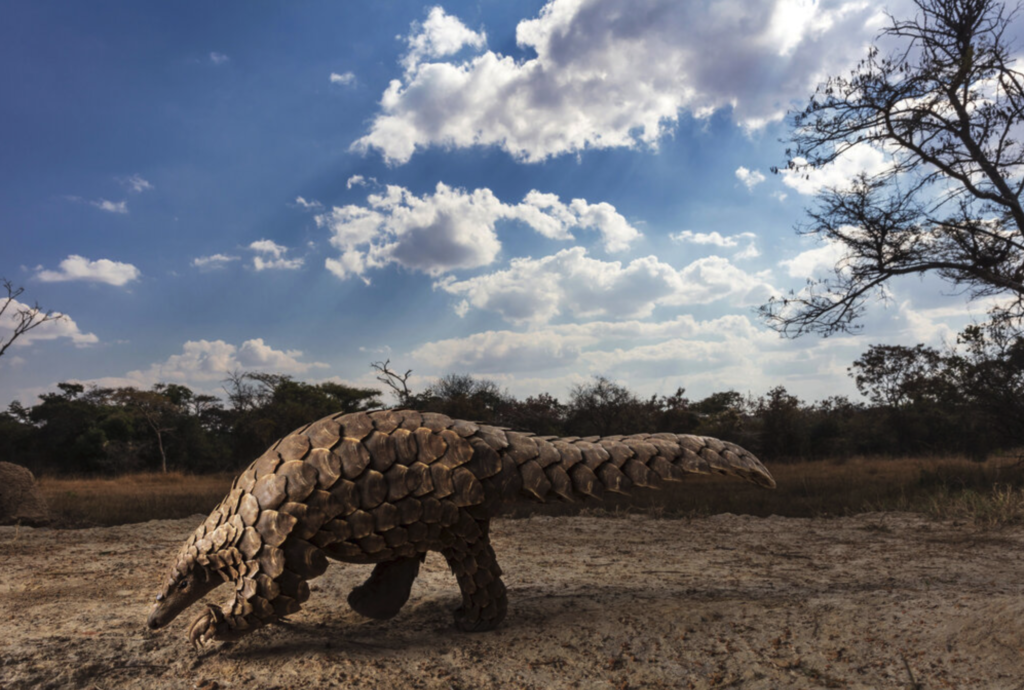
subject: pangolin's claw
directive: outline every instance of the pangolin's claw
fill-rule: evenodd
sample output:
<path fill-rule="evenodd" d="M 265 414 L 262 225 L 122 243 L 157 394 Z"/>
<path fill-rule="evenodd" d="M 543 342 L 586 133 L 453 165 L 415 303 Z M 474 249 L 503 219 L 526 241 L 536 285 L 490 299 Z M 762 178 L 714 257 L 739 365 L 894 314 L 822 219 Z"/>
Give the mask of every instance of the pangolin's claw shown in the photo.
<path fill-rule="evenodd" d="M 217 631 L 218 623 L 223 620 L 223 615 L 219 608 L 211 605 L 193 621 L 188 633 L 189 640 L 194 650 L 198 653 L 207 644 L 211 642 L 215 639 Z"/>

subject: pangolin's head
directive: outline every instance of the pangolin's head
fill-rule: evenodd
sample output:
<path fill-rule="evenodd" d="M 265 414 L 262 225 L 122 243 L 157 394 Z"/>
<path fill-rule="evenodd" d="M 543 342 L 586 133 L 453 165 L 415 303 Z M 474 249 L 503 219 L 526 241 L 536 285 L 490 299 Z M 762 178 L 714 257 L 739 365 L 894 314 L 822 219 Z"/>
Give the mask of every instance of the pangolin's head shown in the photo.
<path fill-rule="evenodd" d="M 186 547 L 179 555 L 162 591 L 156 598 L 156 603 L 148 619 L 148 626 L 152 629 L 158 629 L 170 623 L 176 616 L 225 581 L 205 558 L 198 558 Z M 206 564 L 199 563 L 206 560 Z"/>

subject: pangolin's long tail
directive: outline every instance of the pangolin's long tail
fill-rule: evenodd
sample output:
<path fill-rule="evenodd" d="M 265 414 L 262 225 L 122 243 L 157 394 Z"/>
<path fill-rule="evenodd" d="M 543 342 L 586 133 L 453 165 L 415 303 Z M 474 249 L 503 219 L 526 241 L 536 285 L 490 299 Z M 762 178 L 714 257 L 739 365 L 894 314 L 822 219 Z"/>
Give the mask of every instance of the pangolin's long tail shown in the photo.
<path fill-rule="evenodd" d="M 570 501 L 586 496 L 601 497 L 605 492 L 626 493 L 634 486 L 657 488 L 664 482 L 680 481 L 689 473 L 731 475 L 767 488 L 775 488 L 775 480 L 758 459 L 740 446 L 709 437 L 666 433 L 600 437 L 539 437 L 480 424 L 469 440 L 474 448 L 474 463 L 481 465 L 500 463 L 501 471 L 496 474 L 504 500 L 513 500 L 518 494 L 542 501 L 557 497 Z M 485 469 L 476 475 L 483 480 L 490 473 Z M 486 459 L 491 454 L 497 456 L 488 463 Z"/>
<path fill-rule="evenodd" d="M 668 481 L 680 481 L 687 474 L 723 474 L 738 477 L 768 488 L 774 488 L 775 482 L 768 470 L 750 452 L 735 444 L 706 436 L 664 433 L 580 438 L 573 436 L 567 437 L 537 436 L 491 426 L 455 422 L 454 430 L 465 436 L 474 449 L 469 467 L 480 480 L 495 478 L 504 501 L 513 501 L 522 494 L 534 500 L 546 501 L 556 497 L 566 501 L 589 497 L 599 498 L 607 491 L 626 493 L 634 486 L 657 487 Z"/>

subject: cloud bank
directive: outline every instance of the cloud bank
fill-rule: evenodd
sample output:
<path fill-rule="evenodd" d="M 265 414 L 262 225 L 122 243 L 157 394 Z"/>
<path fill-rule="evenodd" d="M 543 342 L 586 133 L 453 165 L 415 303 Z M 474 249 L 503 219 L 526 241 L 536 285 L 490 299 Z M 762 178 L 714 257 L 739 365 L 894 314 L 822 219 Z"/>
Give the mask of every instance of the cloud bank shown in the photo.
<path fill-rule="evenodd" d="M 328 368 L 326 363 L 301 361 L 304 352 L 297 350 L 278 350 L 265 343 L 261 337 L 244 341 L 239 347 L 220 339 L 188 341 L 183 344 L 181 353 L 169 356 L 165 361 L 155 363 L 144 369 L 130 371 L 123 376 L 98 378 L 83 382 L 106 386 L 133 386 L 141 388 L 148 388 L 159 382 L 184 384 L 207 390 L 211 384 L 219 384 L 233 371 L 257 371 L 293 375 L 304 375 L 315 369 Z"/>
<path fill-rule="evenodd" d="M 769 274 L 749 274 L 723 258 L 715 256 L 700 259 L 678 270 L 653 256 L 638 258 L 625 265 L 617 261 L 611 262 L 590 258 L 583 247 L 574 247 L 540 259 L 513 258 L 509 269 L 460 281 L 450 277 L 436 282 L 434 287 L 464 299 L 456 308 L 463 315 L 471 308 L 498 312 L 508 323 L 536 325 L 547 323 L 560 316 L 579 318 L 643 318 L 651 315 L 656 307 L 706 304 L 724 299 L 735 305 L 759 304 L 777 291 L 768 283 Z"/>
<path fill-rule="evenodd" d="M 731 108 L 735 122 L 751 131 L 781 119 L 793 100 L 803 101 L 824 74 L 837 73 L 859 59 L 876 30 L 868 3 L 851 0 L 743 0 L 692 2 L 673 0 L 551 0 L 534 19 L 522 20 L 516 28 L 517 45 L 534 56 L 521 59 L 484 49 L 485 37 L 436 7 L 408 38 L 402 77 L 392 80 L 381 98 L 381 109 L 366 134 L 352 144 L 356 151 L 378 150 L 390 164 L 405 164 L 417 150 L 432 146 L 456 147 L 498 146 L 520 161 L 535 162 L 563 154 L 612 147 L 655 147 L 685 112 L 702 119 L 723 108 Z M 478 53 L 462 60 L 453 57 L 467 47 Z"/>

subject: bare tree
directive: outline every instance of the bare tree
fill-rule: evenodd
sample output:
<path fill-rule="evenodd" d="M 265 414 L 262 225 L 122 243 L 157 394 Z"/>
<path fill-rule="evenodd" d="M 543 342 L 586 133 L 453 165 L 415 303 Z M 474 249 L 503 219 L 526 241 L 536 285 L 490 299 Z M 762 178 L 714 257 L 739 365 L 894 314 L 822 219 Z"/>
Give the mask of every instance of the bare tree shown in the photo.
<path fill-rule="evenodd" d="M 23 287 L 15 287 L 12 281 L 5 278 L 0 278 L 0 284 L 6 291 L 7 297 L 0 297 L 0 325 L 6 317 L 13 329 L 8 335 L 0 331 L 0 357 L 20 337 L 35 328 L 47 322 L 65 320 L 67 316 L 49 311 L 43 312 L 38 303 L 31 307 L 14 308 L 16 300 L 24 291 Z"/>
<path fill-rule="evenodd" d="M 792 115 L 794 148 L 787 150 L 789 171 L 806 173 L 831 163 L 854 146 L 873 146 L 891 156 L 891 165 L 877 175 L 860 174 L 849 188 L 824 188 L 801 231 L 838 245 L 844 252 L 832 278 L 810 282 L 803 291 L 772 299 L 759 310 L 773 328 L 789 336 L 812 332 L 826 335 L 855 329 L 869 297 L 882 294 L 888 280 L 905 274 L 937 274 L 971 297 L 998 296 L 1007 298 L 993 315 L 1018 324 L 1024 315 L 1024 209 L 1020 199 L 1024 184 L 1024 74 L 1015 70 L 1012 46 L 1004 35 L 1016 13 L 995 0 L 915 0 L 918 15 L 908 20 L 894 19 L 881 36 L 901 44 L 903 52 L 883 57 L 876 45 L 848 76 L 833 76 L 819 86 L 805 109 Z"/>
<path fill-rule="evenodd" d="M 406 370 L 404 374 L 399 374 L 395 371 L 389 368 L 390 362 L 390 358 L 382 362 L 375 362 L 371 363 L 371 368 L 378 372 L 377 379 L 389 387 L 397 398 L 400 407 L 407 406 L 413 395 L 410 391 L 408 385 L 408 380 L 412 373 L 412 369 Z"/>

